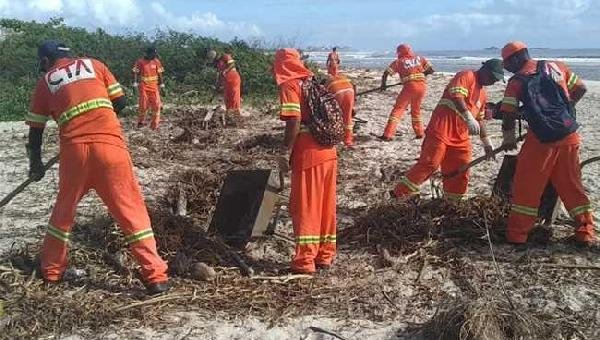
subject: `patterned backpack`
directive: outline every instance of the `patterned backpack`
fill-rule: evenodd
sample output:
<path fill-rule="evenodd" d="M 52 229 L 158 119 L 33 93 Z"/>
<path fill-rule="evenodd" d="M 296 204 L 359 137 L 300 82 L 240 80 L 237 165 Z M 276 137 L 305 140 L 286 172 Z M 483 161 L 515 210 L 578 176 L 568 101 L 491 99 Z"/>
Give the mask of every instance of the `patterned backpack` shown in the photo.
<path fill-rule="evenodd" d="M 311 133 L 320 145 L 331 147 L 334 146 L 342 141 L 345 133 L 342 113 L 338 103 L 333 95 L 324 86 L 317 83 L 312 77 L 303 82 L 302 88 L 304 96 L 309 108 L 310 112 L 308 127 Z"/>

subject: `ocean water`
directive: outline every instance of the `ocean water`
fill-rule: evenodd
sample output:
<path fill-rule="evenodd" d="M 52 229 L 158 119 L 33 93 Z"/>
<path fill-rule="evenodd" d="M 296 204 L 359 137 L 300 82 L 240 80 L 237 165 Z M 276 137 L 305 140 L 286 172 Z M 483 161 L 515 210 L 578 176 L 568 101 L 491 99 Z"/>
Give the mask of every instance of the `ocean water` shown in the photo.
<path fill-rule="evenodd" d="M 530 48 L 530 54 L 537 59 L 547 59 L 563 61 L 575 72 L 584 79 L 600 81 L 600 49 L 544 49 Z M 465 69 L 478 69 L 482 62 L 490 58 L 500 58 L 500 49 L 486 49 L 485 50 L 461 51 L 416 51 L 429 59 L 436 71 L 453 73 Z M 343 67 L 370 69 L 383 69 L 395 59 L 395 53 L 389 52 L 358 51 L 360 52 L 339 52 Z M 314 61 L 320 64 L 325 64 L 328 52 L 308 52 L 310 60 Z"/>

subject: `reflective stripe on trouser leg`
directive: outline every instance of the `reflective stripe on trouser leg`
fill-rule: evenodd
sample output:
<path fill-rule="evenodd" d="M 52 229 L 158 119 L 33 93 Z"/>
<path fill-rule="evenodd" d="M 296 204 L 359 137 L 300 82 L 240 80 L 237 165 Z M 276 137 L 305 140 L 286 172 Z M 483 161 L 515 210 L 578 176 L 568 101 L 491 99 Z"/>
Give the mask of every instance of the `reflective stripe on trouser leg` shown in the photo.
<path fill-rule="evenodd" d="M 558 194 L 568 210 L 570 215 L 575 221 L 575 234 L 578 241 L 585 242 L 590 242 L 595 240 L 595 234 L 593 218 L 592 216 L 593 208 L 583 186 L 581 179 L 581 169 L 579 165 L 579 145 L 566 145 L 557 147 L 558 153 L 557 160 L 551 178 L 553 184 Z"/>
<path fill-rule="evenodd" d="M 405 174 L 406 181 L 401 180 L 401 182 L 395 187 L 395 194 L 400 197 L 413 194 L 418 193 L 420 185 L 428 179 L 439 167 L 446 152 L 447 146 L 440 140 L 430 135 L 426 135 L 421 147 L 421 151 L 419 159 L 416 164 L 411 167 Z"/>
<path fill-rule="evenodd" d="M 527 137 L 517 158 L 517 164 L 512 186 L 513 192 L 510 215 L 509 216 L 506 234 L 508 242 L 517 243 L 524 243 L 528 240 L 528 235 L 533 228 L 538 214 L 538 209 L 543 191 L 547 184 L 554 169 L 557 157 L 557 153 L 555 148 L 541 143 L 535 139 Z"/>
<path fill-rule="evenodd" d="M 441 163 L 441 172 L 444 174 L 451 173 L 468 164 L 471 159 L 471 146 L 468 141 L 462 146 L 447 146 L 446 152 Z M 468 170 L 452 177 L 443 179 L 443 183 L 444 197 L 451 200 L 461 200 L 467 197 L 467 192 L 470 173 Z"/>
<path fill-rule="evenodd" d="M 87 192 L 89 172 L 90 167 L 88 165 L 89 148 L 88 144 L 79 144 L 61 145 L 59 173 L 59 190 L 50 219 L 47 233 L 44 239 L 40 254 L 42 276 L 48 281 L 59 281 L 67 266 L 68 241 L 76 212 L 76 208 L 83 195 Z"/>
<path fill-rule="evenodd" d="M 127 150 L 113 145 L 96 143 L 92 145 L 90 156 L 93 166 L 92 186 L 106 205 L 110 213 L 115 219 L 121 228 L 125 236 L 134 257 L 141 268 L 142 277 L 149 283 L 167 281 L 167 266 L 158 253 L 152 231 L 151 224 L 138 182 L 133 173 L 133 166 Z"/>
<path fill-rule="evenodd" d="M 334 260 L 336 252 L 336 193 L 337 171 L 337 160 L 332 160 L 321 164 L 322 168 L 324 180 L 322 191 L 323 198 L 322 205 L 320 241 L 317 257 L 315 259 L 315 264 L 322 265 L 331 265 Z"/>
<path fill-rule="evenodd" d="M 423 136 L 424 132 L 421 116 L 421 106 L 426 93 L 426 86 L 425 82 L 411 82 L 406 86 L 410 86 L 412 95 L 411 98 L 411 109 L 412 125 L 414 132 L 416 136 Z"/>
<path fill-rule="evenodd" d="M 232 113 L 239 113 L 241 106 L 241 81 L 238 71 L 234 72 L 229 72 L 225 75 L 224 84 L 224 102 L 227 112 Z"/>
<path fill-rule="evenodd" d="M 353 128 L 354 126 L 352 114 L 354 109 L 355 100 L 354 99 L 354 91 L 347 91 L 349 92 L 338 93 L 335 97 L 340 106 L 342 112 L 345 128 L 345 134 L 344 143 L 347 145 L 351 145 L 353 142 Z"/>
<path fill-rule="evenodd" d="M 294 233 L 297 241 L 295 254 L 291 264 L 292 269 L 300 272 L 311 273 L 315 271 L 315 260 L 319 252 L 321 241 L 323 215 L 326 210 L 330 208 L 325 200 L 329 198 L 324 190 L 332 185 L 325 182 L 331 177 L 327 177 L 328 171 L 331 167 L 335 168 L 335 161 L 328 161 L 307 169 L 293 168 L 290 198 L 290 210 L 294 229 Z"/>
<path fill-rule="evenodd" d="M 396 134 L 397 126 L 401 120 L 410 102 L 411 98 L 411 93 L 403 87 L 397 98 L 395 105 L 390 114 L 390 116 L 384 132 L 385 137 L 391 138 Z"/>

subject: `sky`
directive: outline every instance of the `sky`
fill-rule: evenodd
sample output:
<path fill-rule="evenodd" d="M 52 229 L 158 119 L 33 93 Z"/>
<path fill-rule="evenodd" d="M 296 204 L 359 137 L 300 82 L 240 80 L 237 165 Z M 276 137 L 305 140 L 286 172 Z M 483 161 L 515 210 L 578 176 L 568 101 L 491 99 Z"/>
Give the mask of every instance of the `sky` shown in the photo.
<path fill-rule="evenodd" d="M 206 0 L 189 1 L 179 0 L 0 0 L 0 17 L 44 21 L 52 17 L 63 17 L 67 24 L 92 29 L 101 28 L 111 33 L 152 32 L 157 28 L 170 29 L 215 37 L 226 41 L 236 37 L 252 41 L 263 41 L 270 47 L 348 46 L 358 50 L 393 50 L 398 43 L 409 43 L 419 50 L 469 50 L 501 45 L 510 40 L 522 40 L 535 47 L 564 48 L 600 48 L 600 0 L 461 0 L 410 1 L 404 0 Z"/>

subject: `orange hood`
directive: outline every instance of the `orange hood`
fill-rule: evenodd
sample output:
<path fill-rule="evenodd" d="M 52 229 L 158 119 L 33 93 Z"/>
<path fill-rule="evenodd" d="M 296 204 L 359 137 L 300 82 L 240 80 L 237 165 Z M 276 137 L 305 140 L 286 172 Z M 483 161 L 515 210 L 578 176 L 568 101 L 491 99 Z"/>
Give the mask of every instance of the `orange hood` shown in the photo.
<path fill-rule="evenodd" d="M 306 78 L 307 77 L 313 76 L 313 73 L 305 67 L 297 50 L 290 48 L 277 50 L 273 67 L 274 74 L 277 85 L 280 85 L 290 80 Z"/>
<path fill-rule="evenodd" d="M 402 44 L 397 47 L 396 52 L 399 58 L 400 57 L 410 57 L 414 56 L 414 52 L 412 50 L 411 46 L 407 44 Z"/>

